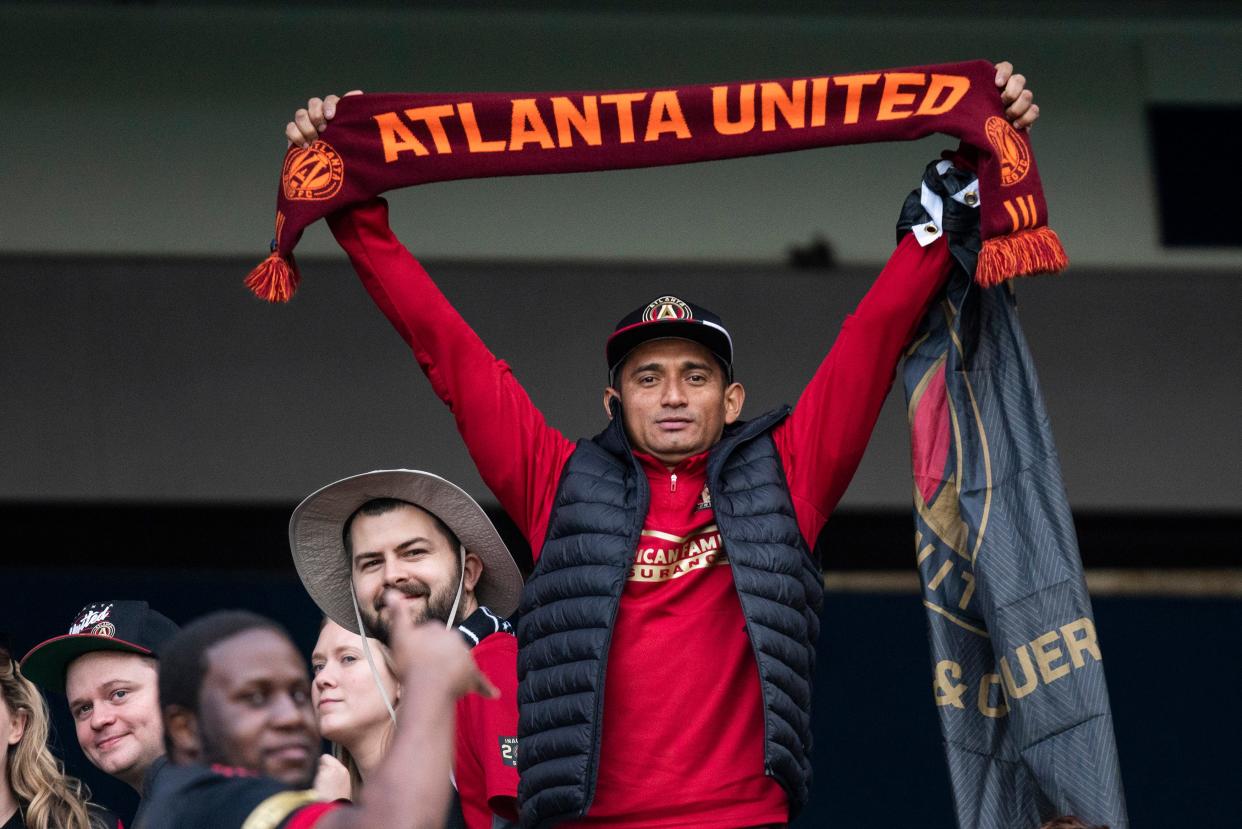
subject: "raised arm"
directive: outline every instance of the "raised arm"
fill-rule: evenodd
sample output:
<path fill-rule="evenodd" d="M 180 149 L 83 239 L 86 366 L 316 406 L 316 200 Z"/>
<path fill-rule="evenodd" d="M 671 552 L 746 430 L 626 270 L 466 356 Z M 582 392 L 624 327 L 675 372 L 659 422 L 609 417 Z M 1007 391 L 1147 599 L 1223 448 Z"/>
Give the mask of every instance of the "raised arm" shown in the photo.
<path fill-rule="evenodd" d="M 498 360 L 458 313 L 414 257 L 390 231 L 386 201 L 376 199 L 330 216 L 327 222 L 371 296 L 410 347 L 438 397 L 451 408 L 458 429 L 482 477 L 535 548 L 545 522 L 561 467 L 574 446 L 558 431 L 550 427 L 504 361 Z M 289 142 L 304 145 L 317 138 L 335 112 L 336 96 L 311 100 L 285 128 Z"/>
<path fill-rule="evenodd" d="M 790 418 L 773 434 L 784 461 L 803 536 L 812 545 L 854 475 L 892 383 L 900 355 L 932 301 L 944 285 L 950 270 L 950 258 L 943 235 L 912 232 L 903 238 L 855 312 L 845 320 L 837 340 L 801 396 Z M 1011 63 L 997 63 L 996 86 L 1006 106 L 1006 115 L 1017 129 L 1029 128 L 1040 115 L 1022 75 L 1014 73 Z"/>
<path fill-rule="evenodd" d="M 949 272 L 950 258 L 943 237 L 922 248 L 911 233 L 899 245 L 854 313 L 845 320 L 836 341 L 801 396 L 789 418 L 773 433 L 785 466 L 802 533 L 811 545 L 848 485 L 860 461 L 894 377 L 898 358 L 934 296 L 940 291 Z"/>

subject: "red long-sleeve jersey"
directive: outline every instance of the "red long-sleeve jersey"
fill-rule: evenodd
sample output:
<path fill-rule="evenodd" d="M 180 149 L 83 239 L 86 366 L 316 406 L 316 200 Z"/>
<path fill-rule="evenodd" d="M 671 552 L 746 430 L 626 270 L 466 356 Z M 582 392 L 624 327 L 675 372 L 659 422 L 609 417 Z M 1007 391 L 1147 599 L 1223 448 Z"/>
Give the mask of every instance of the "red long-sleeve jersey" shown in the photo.
<path fill-rule="evenodd" d="M 687 459 L 673 469 L 639 453 L 653 493 L 634 564 L 621 599 L 608 656 L 601 749 L 595 798 L 582 825 L 626 827 L 694 826 L 710 829 L 786 822 L 787 801 L 780 785 L 764 774 L 763 706 L 757 668 L 706 485 L 706 454 Z M 372 297 L 412 349 L 438 396 L 448 405 L 481 476 L 527 538 L 536 558 L 543 545 L 557 483 L 574 444 L 547 423 L 505 363 L 493 355 L 389 229 L 386 203 L 378 199 L 331 217 L 329 223 Z M 802 534 L 811 546 L 854 474 L 892 381 L 899 355 L 948 273 L 949 258 L 943 238 L 923 248 L 911 234 L 903 239 L 804 390 L 790 416 L 773 430 Z"/>

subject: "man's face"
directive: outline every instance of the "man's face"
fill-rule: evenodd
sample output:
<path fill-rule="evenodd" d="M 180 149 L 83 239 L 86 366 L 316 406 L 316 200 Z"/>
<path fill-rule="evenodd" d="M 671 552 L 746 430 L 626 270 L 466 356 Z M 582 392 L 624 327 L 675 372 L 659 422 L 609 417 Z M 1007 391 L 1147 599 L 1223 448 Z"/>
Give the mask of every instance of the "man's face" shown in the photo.
<path fill-rule="evenodd" d="M 368 631 L 385 643 L 389 638 L 389 611 L 384 608 L 383 591 L 390 587 L 400 591 L 403 602 L 413 603 L 412 617 L 419 623 L 433 619 L 444 623 L 448 621 L 462 575 L 459 552 L 428 512 L 411 504 L 376 515 L 357 514 L 350 528 L 350 548 L 352 552 L 352 576 L 358 604 Z M 482 571 L 481 561 L 473 554 L 467 553 L 462 599 L 457 618 L 463 618 L 477 608 L 472 592 Z"/>
<path fill-rule="evenodd" d="M 153 659 L 136 654 L 111 651 L 95 651 L 80 656 L 69 664 L 66 675 L 66 693 L 80 746 L 91 763 L 101 770 L 138 788 L 148 767 L 164 753 L 163 730 L 158 698 L 158 663 Z"/>
<path fill-rule="evenodd" d="M 604 404 L 607 411 L 613 397 L 620 397 L 624 427 L 633 449 L 652 456 L 670 466 L 709 449 L 720 439 L 724 426 L 735 421 L 740 413 L 745 394 L 740 383 L 729 384 L 723 368 L 707 348 L 690 340 L 670 338 L 650 341 L 639 346 L 628 355 L 617 373 L 618 388 L 605 390 Z"/>
<path fill-rule="evenodd" d="M 315 726 L 308 673 L 302 659 L 288 638 L 273 630 L 260 628 L 245 631 L 218 642 L 204 652 L 207 663 L 199 698 L 198 734 L 203 761 L 248 769 L 297 787 L 310 785 L 318 759 L 319 737 Z"/>

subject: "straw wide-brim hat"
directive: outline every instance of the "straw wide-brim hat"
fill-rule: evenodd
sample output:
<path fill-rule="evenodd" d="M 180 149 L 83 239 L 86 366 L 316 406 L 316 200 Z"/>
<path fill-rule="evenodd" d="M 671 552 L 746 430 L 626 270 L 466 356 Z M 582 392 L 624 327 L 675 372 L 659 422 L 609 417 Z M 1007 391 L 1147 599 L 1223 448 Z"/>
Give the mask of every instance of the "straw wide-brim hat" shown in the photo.
<path fill-rule="evenodd" d="M 468 552 L 475 554 L 483 562 L 483 571 L 474 591 L 477 601 L 505 617 L 517 610 L 523 579 L 513 557 L 483 509 L 465 490 L 438 476 L 421 470 L 377 470 L 339 480 L 307 496 L 293 512 L 289 526 L 289 542 L 296 570 L 310 597 L 329 618 L 349 631 L 356 626 L 352 592 L 351 567 L 342 536 L 345 522 L 361 506 L 372 499 L 389 498 L 405 501 L 432 513 L 451 529 Z"/>

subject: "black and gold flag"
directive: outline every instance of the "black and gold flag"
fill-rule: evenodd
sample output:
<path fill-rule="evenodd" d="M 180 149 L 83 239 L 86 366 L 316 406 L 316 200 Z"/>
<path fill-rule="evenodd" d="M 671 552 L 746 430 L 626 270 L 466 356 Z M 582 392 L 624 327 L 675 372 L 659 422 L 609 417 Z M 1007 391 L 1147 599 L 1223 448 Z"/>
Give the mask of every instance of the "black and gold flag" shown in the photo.
<path fill-rule="evenodd" d="M 1075 815 L 1089 823 L 1124 829 L 1128 824 L 1100 647 L 1050 425 L 1009 284 L 983 289 L 970 278 L 978 245 L 975 204 L 953 195 L 968 192 L 971 176 L 932 164 L 922 186 L 907 202 L 898 234 L 930 220 L 928 205 L 938 211 L 959 266 L 920 329 L 902 368 L 912 439 L 917 564 L 929 626 L 935 703 L 938 707 L 959 825 L 964 829 L 1033 829 L 1057 815 Z"/>

